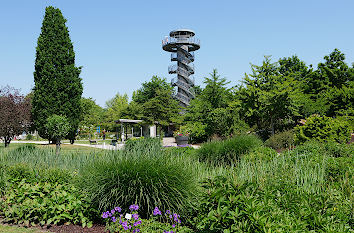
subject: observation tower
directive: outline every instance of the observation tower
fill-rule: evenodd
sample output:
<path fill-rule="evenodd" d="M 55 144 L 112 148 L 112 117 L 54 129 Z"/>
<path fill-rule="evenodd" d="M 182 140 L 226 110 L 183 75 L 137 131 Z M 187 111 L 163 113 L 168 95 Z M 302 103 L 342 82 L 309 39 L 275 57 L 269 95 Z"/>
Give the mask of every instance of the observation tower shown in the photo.
<path fill-rule="evenodd" d="M 187 107 L 192 99 L 196 96 L 191 88 L 194 86 L 194 76 L 190 76 L 194 74 L 194 65 L 190 63 L 194 62 L 194 52 L 200 48 L 200 43 L 199 39 L 194 38 L 195 33 L 191 30 L 187 29 L 179 29 L 170 32 L 170 36 L 168 37 L 166 36 L 162 42 L 162 48 L 166 51 L 171 52 L 171 61 L 177 61 L 177 64 L 171 65 L 168 68 L 168 72 L 171 74 L 177 73 L 177 76 L 171 80 L 172 86 L 177 86 L 177 93 L 175 97 L 180 103 L 181 107 Z"/>

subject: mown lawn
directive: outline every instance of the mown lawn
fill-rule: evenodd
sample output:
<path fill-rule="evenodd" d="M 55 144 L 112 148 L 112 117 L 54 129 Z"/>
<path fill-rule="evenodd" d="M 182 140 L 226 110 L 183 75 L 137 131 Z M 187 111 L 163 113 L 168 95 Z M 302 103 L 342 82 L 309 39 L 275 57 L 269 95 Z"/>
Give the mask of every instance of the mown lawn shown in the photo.
<path fill-rule="evenodd" d="M 76 144 L 72 145 L 62 144 L 61 146 L 61 150 L 69 152 L 75 151 L 86 152 L 93 152 L 102 150 L 102 149 L 90 147 L 75 145 Z M 10 143 L 10 144 L 7 149 L 10 150 L 18 148 L 25 145 L 34 145 L 39 148 L 51 148 L 55 149 L 56 145 L 46 145 L 31 143 Z M 4 143 L 0 143 L 0 149 L 4 149 Z"/>
<path fill-rule="evenodd" d="M 40 230 L 34 229 L 30 229 L 22 227 L 13 226 L 1 225 L 0 223 L 0 232 L 3 233 L 37 233 L 44 232 Z M 47 232 L 49 231 L 44 231 Z"/>

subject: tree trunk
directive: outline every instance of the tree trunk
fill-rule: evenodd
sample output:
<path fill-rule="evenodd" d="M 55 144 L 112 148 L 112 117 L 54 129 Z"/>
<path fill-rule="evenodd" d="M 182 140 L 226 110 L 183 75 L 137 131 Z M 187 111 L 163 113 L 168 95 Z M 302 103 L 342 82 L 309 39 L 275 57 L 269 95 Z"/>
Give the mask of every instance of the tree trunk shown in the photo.
<path fill-rule="evenodd" d="M 271 128 L 272 132 L 271 130 L 272 136 L 275 134 L 274 129 L 274 125 L 273 118 L 271 118 Z"/>
<path fill-rule="evenodd" d="M 56 155 L 59 155 L 60 151 L 60 144 L 61 144 L 60 140 L 56 140 Z"/>
<path fill-rule="evenodd" d="M 5 137 L 4 139 L 5 147 L 8 147 L 11 141 L 12 140 L 8 137 Z"/>
<path fill-rule="evenodd" d="M 75 139 L 74 141 L 74 139 L 70 139 L 70 144 L 74 144 Z"/>

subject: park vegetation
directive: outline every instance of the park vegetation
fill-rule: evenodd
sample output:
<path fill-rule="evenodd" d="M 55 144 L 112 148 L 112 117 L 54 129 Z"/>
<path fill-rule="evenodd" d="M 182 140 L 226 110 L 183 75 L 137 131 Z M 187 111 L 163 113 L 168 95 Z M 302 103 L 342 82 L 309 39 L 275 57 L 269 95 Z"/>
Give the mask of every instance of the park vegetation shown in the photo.
<path fill-rule="evenodd" d="M 265 232 L 353 232 L 354 145 L 349 143 L 354 126 L 354 67 L 347 64 L 343 53 L 336 49 L 328 55 L 315 68 L 294 56 L 273 61 L 267 55 L 260 65 L 251 64 L 251 74 L 245 74 L 240 85 L 232 84 L 215 69 L 204 80 L 204 87 L 193 86 L 196 96 L 187 108 L 182 109 L 173 97 L 175 90 L 164 78 L 154 76 L 134 92 L 130 100 L 127 94 L 118 93 L 102 108 L 91 98 L 82 98 L 81 68 L 75 66 L 75 55 L 64 18 L 59 9 L 47 6 L 37 47 L 34 77 L 35 85 L 33 92 L 24 97 L 16 90 L 8 87 L 0 89 L 0 137 L 5 141 L 5 147 L 0 146 L 0 222 L 30 226 L 68 225 L 73 224 L 89 227 L 103 223 L 110 232 L 194 232 L 198 233 Z M 129 139 L 122 150 L 66 150 L 60 147 L 62 139 L 74 140 L 80 137 L 93 137 L 97 125 L 109 131 L 115 131 L 118 125 L 114 121 L 121 118 L 141 119 L 150 124 L 157 124 L 161 131 L 172 124 L 178 132 L 188 133 L 191 143 L 201 143 L 200 148 L 187 147 L 163 147 L 159 138 Z M 56 148 L 31 144 L 7 147 L 13 137 L 17 134 L 36 129 L 41 137 L 56 143 Z"/>
<path fill-rule="evenodd" d="M 34 125 L 40 136 L 53 142 L 56 142 L 56 140 L 46 127 L 48 119 L 54 114 L 66 117 L 70 127 L 65 138 L 71 139 L 72 143 L 75 138 L 82 114 L 81 97 L 83 90 L 81 79 L 79 76 L 81 71 L 81 67 L 75 67 L 75 54 L 71 40 L 69 35 L 69 31 L 65 24 L 66 20 L 59 9 L 52 7 L 47 7 L 42 25 L 41 32 L 37 42 L 35 63 L 34 80 L 35 85 L 33 89 L 32 108 L 32 117 Z"/>

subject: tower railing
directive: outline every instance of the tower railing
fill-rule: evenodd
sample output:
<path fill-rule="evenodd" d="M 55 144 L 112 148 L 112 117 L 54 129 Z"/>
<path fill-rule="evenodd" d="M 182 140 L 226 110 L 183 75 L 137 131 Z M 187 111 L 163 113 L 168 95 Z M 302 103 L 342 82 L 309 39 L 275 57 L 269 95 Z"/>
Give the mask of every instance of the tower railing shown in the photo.
<path fill-rule="evenodd" d="M 164 37 L 166 38 L 162 40 L 162 46 L 163 46 L 170 43 L 174 43 L 191 44 L 195 44 L 200 46 L 200 40 L 198 38 L 190 37 L 181 38 L 169 37 Z"/>

